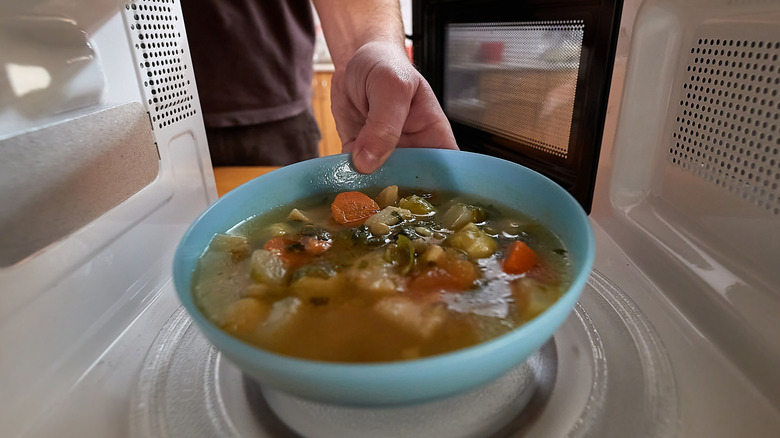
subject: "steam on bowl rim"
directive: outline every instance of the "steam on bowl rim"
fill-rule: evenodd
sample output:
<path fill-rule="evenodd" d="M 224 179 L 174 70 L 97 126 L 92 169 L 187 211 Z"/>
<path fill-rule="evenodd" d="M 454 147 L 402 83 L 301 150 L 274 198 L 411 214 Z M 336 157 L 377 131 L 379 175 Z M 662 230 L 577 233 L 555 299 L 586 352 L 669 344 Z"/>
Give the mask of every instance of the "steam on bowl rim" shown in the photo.
<path fill-rule="evenodd" d="M 549 339 L 570 313 L 585 285 L 593 263 L 595 246 L 591 225 L 583 209 L 571 195 L 555 183 L 535 171 L 502 159 L 469 152 L 437 149 L 400 149 L 395 151 L 382 168 L 370 175 L 359 174 L 352 168 L 348 154 L 317 158 L 287 166 L 249 181 L 220 198 L 201 214 L 186 231 L 175 253 L 173 266 L 174 284 L 180 300 L 202 333 L 217 349 L 246 374 L 262 384 L 304 399 L 344 405 L 382 406 L 411 404 L 457 394 L 490 382 L 522 363 Z M 197 308 L 191 294 L 191 278 L 198 259 L 215 233 L 226 231 L 247 218 L 314 194 L 370 188 L 381 188 L 391 184 L 435 190 L 448 190 L 495 200 L 535 217 L 556 233 L 566 246 L 572 265 L 572 285 L 552 306 L 529 322 L 503 335 L 470 347 L 439 355 L 406 361 L 358 364 L 316 361 L 285 356 L 260 349 L 225 333 L 204 317 Z"/>

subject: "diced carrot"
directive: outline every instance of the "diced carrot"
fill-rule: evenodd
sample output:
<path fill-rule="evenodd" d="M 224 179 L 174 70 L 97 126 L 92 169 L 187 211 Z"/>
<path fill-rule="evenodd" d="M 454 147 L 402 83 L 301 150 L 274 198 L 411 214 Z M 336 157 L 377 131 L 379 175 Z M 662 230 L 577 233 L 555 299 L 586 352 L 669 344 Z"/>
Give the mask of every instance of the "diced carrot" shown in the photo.
<path fill-rule="evenodd" d="M 444 269 L 439 267 L 434 267 L 425 271 L 413 279 L 408 286 L 408 290 L 413 293 L 420 293 L 425 294 L 429 292 L 448 291 L 453 292 L 463 290 L 465 286 L 459 277 L 455 277 L 451 273 Z"/>
<path fill-rule="evenodd" d="M 274 252 L 278 253 L 285 252 L 289 246 L 295 243 L 293 240 L 281 237 L 274 237 L 266 242 L 263 249 Z"/>
<path fill-rule="evenodd" d="M 535 252 L 522 241 L 514 241 L 508 248 L 506 257 L 503 264 L 503 271 L 509 274 L 522 274 L 532 269 L 537 264 L 537 258 Z"/>
<path fill-rule="evenodd" d="M 459 292 L 464 291 L 472 287 L 478 276 L 477 270 L 473 264 L 467 260 L 460 259 L 453 257 L 445 256 L 434 266 L 427 269 L 412 279 L 407 289 L 413 294 L 427 294 L 431 292 Z"/>
<path fill-rule="evenodd" d="M 526 277 L 531 278 L 550 285 L 555 284 L 559 284 L 560 280 L 559 276 L 548 266 L 537 263 L 531 270 L 526 273 Z"/>
<path fill-rule="evenodd" d="M 263 249 L 270 251 L 278 255 L 285 263 L 288 268 L 298 267 L 306 263 L 310 260 L 311 256 L 305 252 L 305 248 L 300 242 L 282 237 L 275 237 L 266 242 Z"/>
<path fill-rule="evenodd" d="M 364 220 L 376 213 L 380 210 L 378 204 L 372 199 L 363 193 L 355 191 L 339 193 L 335 198 L 331 206 L 332 217 L 337 222 L 343 224 L 353 224 Z"/>
<path fill-rule="evenodd" d="M 316 237 L 312 236 L 302 236 L 300 241 L 304 248 L 307 253 L 311 255 L 318 255 L 323 253 L 331 247 L 332 243 L 330 240 L 321 240 Z"/>

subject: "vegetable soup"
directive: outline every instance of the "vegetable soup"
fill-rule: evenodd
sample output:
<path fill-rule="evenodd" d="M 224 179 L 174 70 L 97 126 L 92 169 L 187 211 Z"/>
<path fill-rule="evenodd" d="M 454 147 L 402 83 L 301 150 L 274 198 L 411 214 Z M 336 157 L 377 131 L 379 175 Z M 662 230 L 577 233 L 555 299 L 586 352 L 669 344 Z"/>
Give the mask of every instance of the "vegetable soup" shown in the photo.
<path fill-rule="evenodd" d="M 567 289 L 572 281 L 567 252 L 559 238 L 538 221 L 507 207 L 453 193 L 388 187 L 374 193 L 368 190 L 319 195 L 244 221 L 225 233 L 215 235 L 199 262 L 193 278 L 193 297 L 206 318 L 230 334 L 257 347 L 285 355 L 323 361 L 354 362 L 398 361 L 433 355 L 471 346 L 521 326 L 553 304 Z"/>

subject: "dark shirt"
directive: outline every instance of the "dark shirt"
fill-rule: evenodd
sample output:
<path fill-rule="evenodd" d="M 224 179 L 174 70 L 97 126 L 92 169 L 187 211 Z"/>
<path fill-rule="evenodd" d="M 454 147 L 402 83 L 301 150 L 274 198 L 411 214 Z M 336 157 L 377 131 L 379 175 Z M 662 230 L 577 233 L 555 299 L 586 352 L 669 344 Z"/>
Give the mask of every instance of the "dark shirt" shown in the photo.
<path fill-rule="evenodd" d="M 225 127 L 256 124 L 285 119 L 301 113 L 311 106 L 312 61 L 314 46 L 314 24 L 310 0 L 183 0 L 181 3 L 204 121 L 207 127 Z"/>

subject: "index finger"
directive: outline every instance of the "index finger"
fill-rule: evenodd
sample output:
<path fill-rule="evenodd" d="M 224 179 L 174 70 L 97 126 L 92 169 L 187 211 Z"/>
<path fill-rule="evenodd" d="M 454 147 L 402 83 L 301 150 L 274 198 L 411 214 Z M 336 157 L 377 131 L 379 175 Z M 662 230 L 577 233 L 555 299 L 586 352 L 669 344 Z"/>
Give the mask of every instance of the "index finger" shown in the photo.
<path fill-rule="evenodd" d="M 381 85 L 373 85 L 367 92 L 368 110 L 365 124 L 356 137 L 353 155 L 353 162 L 355 167 L 359 172 L 367 174 L 376 171 L 391 154 L 399 142 L 410 109 L 411 99 L 407 85 L 397 80 L 392 79 Z"/>

